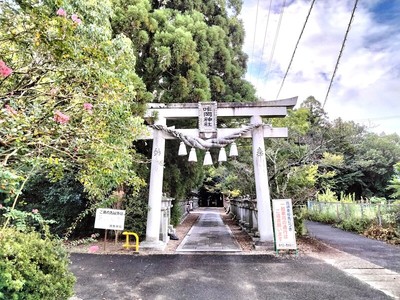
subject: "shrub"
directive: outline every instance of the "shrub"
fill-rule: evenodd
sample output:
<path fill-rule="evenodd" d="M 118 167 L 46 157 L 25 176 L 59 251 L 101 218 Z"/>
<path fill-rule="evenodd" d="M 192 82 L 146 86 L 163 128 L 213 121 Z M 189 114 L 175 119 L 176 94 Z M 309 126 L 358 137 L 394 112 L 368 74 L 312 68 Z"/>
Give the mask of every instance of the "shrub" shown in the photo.
<path fill-rule="evenodd" d="M 376 196 L 370 198 L 370 200 L 371 203 L 378 203 L 385 204 L 387 202 L 386 198 L 382 197 L 374 197 Z"/>
<path fill-rule="evenodd" d="M 44 235 L 49 235 L 49 225 L 54 223 L 54 220 L 48 220 L 44 219 L 37 209 L 33 209 L 32 212 L 28 212 L 15 209 L 12 209 L 8 207 L 0 207 L 0 224 L 5 223 L 5 219 L 9 218 L 9 222 L 8 226 L 13 227 L 17 230 L 21 232 L 29 232 L 36 231 Z"/>
<path fill-rule="evenodd" d="M 74 277 L 68 269 L 69 260 L 66 252 L 59 241 L 46 238 L 42 239 L 40 234 L 36 232 L 23 233 L 18 231 L 14 228 L 5 228 L 0 233 L 0 299 L 16 299 L 39 300 L 41 299 L 52 300 L 68 299 L 73 293 Z"/>
<path fill-rule="evenodd" d="M 336 227 L 340 228 L 347 231 L 351 231 L 359 233 L 363 233 L 371 224 L 371 220 L 366 219 L 364 218 L 360 218 L 352 217 L 350 218 L 341 220 L 340 222 L 336 224 Z"/>
<path fill-rule="evenodd" d="M 74 179 L 74 174 L 66 174 L 65 177 L 56 182 L 52 182 L 42 174 L 37 174 L 27 182 L 27 184 L 21 197 L 21 201 L 17 208 L 30 211 L 33 209 L 38 209 L 43 217 L 56 221 L 50 227 L 51 233 L 59 236 L 63 236 L 76 219 L 88 206 L 88 200 L 83 190 L 83 185 Z M 92 230 L 93 219 L 90 215 L 82 219 L 77 225 L 71 236 L 81 237 L 90 234 Z"/>
<path fill-rule="evenodd" d="M 298 236 L 302 236 L 306 234 L 307 232 L 306 226 L 305 224 L 305 220 L 307 217 L 307 208 L 295 207 L 293 208 L 294 222 L 296 234 Z"/>
<path fill-rule="evenodd" d="M 328 188 L 325 192 L 317 194 L 317 201 L 324 202 L 337 202 L 338 200 L 336 195 L 333 191 Z"/>
<path fill-rule="evenodd" d="M 367 237 L 385 241 L 392 244 L 396 244 L 400 245 L 400 232 L 397 231 L 395 227 L 389 226 L 388 228 L 384 228 L 375 224 L 373 225 L 372 225 L 363 232 L 363 234 Z"/>
<path fill-rule="evenodd" d="M 174 203 L 171 209 L 171 218 L 170 222 L 173 226 L 177 226 L 179 223 L 183 215 L 183 213 L 181 207 L 183 206 L 181 206 L 179 201 L 174 201 Z"/>
<path fill-rule="evenodd" d="M 147 202 L 147 198 L 145 192 L 142 192 L 137 195 L 127 195 L 125 203 L 126 216 L 125 219 L 125 230 L 132 231 L 136 233 L 141 237 L 145 236 L 146 224 L 148 207 Z"/>
<path fill-rule="evenodd" d="M 325 223 L 330 224 L 334 224 L 336 221 L 336 216 L 333 214 L 329 212 L 313 212 L 308 214 L 308 219 L 312 221 Z"/>

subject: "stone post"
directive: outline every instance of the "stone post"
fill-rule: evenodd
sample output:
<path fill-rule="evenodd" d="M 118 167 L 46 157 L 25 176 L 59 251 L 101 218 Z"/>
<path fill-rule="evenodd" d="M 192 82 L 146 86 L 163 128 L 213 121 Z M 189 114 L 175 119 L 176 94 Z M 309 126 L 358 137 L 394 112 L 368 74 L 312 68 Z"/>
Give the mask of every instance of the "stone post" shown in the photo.
<path fill-rule="evenodd" d="M 260 236 L 260 243 L 270 243 L 273 247 L 273 236 L 272 217 L 269 186 L 267 168 L 265 154 L 265 150 L 263 128 L 261 125 L 260 127 L 253 129 L 252 133 L 253 153 L 253 159 L 255 179 L 258 216 L 258 228 Z M 250 119 L 252 124 L 261 124 L 263 119 L 259 116 L 254 116 Z"/>
<path fill-rule="evenodd" d="M 171 210 L 173 198 L 169 198 L 165 196 L 163 197 L 162 198 L 161 219 L 160 228 L 160 238 L 164 243 L 168 243 L 170 239 L 168 234 L 171 227 L 170 223 L 171 215 Z"/>

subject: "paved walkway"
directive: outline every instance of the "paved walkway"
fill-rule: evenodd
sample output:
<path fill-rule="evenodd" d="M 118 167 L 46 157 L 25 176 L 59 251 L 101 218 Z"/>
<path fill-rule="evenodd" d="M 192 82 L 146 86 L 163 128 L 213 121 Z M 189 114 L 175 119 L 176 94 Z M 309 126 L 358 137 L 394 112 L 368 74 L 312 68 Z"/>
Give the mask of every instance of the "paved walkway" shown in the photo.
<path fill-rule="evenodd" d="M 228 226 L 224 224 L 220 215 L 221 208 L 202 208 L 195 211 L 201 215 L 199 219 L 190 230 L 176 250 L 178 252 L 240 252 L 241 249 Z"/>

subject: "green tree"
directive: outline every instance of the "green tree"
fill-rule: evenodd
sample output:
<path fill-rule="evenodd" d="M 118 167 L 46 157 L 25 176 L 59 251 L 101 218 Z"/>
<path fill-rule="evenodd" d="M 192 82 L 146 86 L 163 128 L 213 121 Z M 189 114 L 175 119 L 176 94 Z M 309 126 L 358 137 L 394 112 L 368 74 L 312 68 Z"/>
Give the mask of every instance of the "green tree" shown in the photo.
<path fill-rule="evenodd" d="M 343 156 L 344 162 L 335 168 L 335 175 L 331 181 L 331 188 L 340 198 L 340 194 L 355 194 L 356 199 L 375 197 L 382 197 L 387 198 L 389 194 L 386 188 L 390 179 L 393 174 L 393 166 L 399 159 L 399 136 L 395 134 L 391 135 L 379 135 L 367 131 L 365 127 L 353 122 L 346 122 L 340 119 L 337 119 L 332 122 L 332 126 L 327 131 L 326 135 L 329 139 L 327 143 L 327 149 L 331 152 Z"/>
<path fill-rule="evenodd" d="M 0 27 L 0 57 L 7 66 L 12 69 L 12 73 L 0 81 L 0 99 L 2 108 L 0 112 L 0 161 L 2 168 L 26 176 L 30 166 L 34 164 L 45 170 L 52 179 L 60 179 L 65 171 L 76 173 L 88 193 L 93 199 L 102 200 L 113 190 L 122 185 L 132 185 L 140 188 L 144 181 L 136 175 L 135 153 L 132 148 L 132 142 L 144 132 L 143 121 L 140 117 L 144 110 L 144 103 L 151 98 L 139 76 L 135 72 L 136 58 L 131 40 L 122 34 L 113 36 L 109 20 L 112 14 L 112 7 L 110 1 L 64 1 L 61 8 L 56 1 L 30 1 L 10 1 L 2 2 L 0 8 L 2 12 Z"/>
<path fill-rule="evenodd" d="M 388 189 L 392 191 L 393 192 L 391 195 L 392 198 L 397 199 L 400 197 L 400 164 L 399 162 L 395 164 L 394 167 L 395 174 L 394 174 L 389 182 L 389 184 Z"/>
<path fill-rule="evenodd" d="M 297 202 L 302 202 L 314 196 L 316 192 L 316 187 L 318 164 L 317 158 L 322 148 L 311 142 L 309 135 L 314 129 L 310 120 L 310 109 L 302 106 L 298 109 L 289 111 L 287 117 L 283 119 L 272 119 L 271 122 L 274 127 L 287 127 L 289 134 L 288 139 L 271 139 L 266 142 L 266 155 L 269 173 L 272 197 L 276 198 L 291 198 Z"/>
<path fill-rule="evenodd" d="M 167 102 L 228 101 L 255 101 L 254 89 L 248 82 L 242 79 L 246 68 L 246 56 L 241 49 L 244 37 L 243 23 L 237 17 L 242 4 L 237 1 L 230 1 L 229 5 L 236 14 L 228 15 L 227 8 L 224 1 L 168 1 L 164 2 L 143 0 L 137 1 L 126 1 L 114 0 L 115 10 L 115 15 L 112 19 L 114 34 L 123 33 L 135 41 L 138 61 L 136 71 L 143 79 L 148 90 L 153 93 L 156 101 Z"/>
<path fill-rule="evenodd" d="M 356 165 L 362 172 L 362 178 L 363 185 L 359 185 L 361 196 L 370 197 L 383 197 L 388 198 L 389 194 L 386 188 L 394 173 L 394 169 L 393 167 L 400 159 L 400 138 L 397 134 L 387 135 L 379 135 L 372 133 L 366 135 L 355 158 Z"/>
<path fill-rule="evenodd" d="M 282 119 L 272 119 L 271 122 L 274 127 L 288 127 L 289 135 L 287 139 L 272 139 L 267 142 L 266 152 L 269 169 L 273 197 L 282 198 L 292 198 L 297 202 L 302 202 L 315 197 L 319 190 L 326 190 L 335 186 L 334 176 L 335 178 L 338 168 L 343 166 L 344 160 L 342 153 L 330 148 L 332 137 L 330 133 L 332 125 L 329 121 L 326 113 L 321 106 L 319 102 L 314 97 L 310 96 L 300 105 L 300 108 L 289 111 L 287 117 Z"/>
<path fill-rule="evenodd" d="M 342 193 L 355 193 L 354 187 L 362 182 L 362 171 L 355 162 L 355 159 L 367 132 L 365 127 L 350 121 L 350 122 L 343 121 L 342 119 L 338 118 L 332 122 L 332 126 L 327 134 L 329 136 L 328 149 L 333 153 L 339 154 L 343 156 L 344 162 L 340 167 L 336 169 L 336 176 L 333 178 L 331 186 L 332 190 L 336 193 L 338 197 Z M 357 192 L 357 197 L 360 197 L 360 193 Z"/>

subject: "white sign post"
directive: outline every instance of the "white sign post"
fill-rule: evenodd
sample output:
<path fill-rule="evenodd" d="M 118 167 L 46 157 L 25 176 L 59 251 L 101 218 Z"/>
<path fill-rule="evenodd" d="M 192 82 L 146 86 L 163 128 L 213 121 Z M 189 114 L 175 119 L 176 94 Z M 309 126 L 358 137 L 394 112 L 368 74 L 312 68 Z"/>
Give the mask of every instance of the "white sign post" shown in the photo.
<path fill-rule="evenodd" d="M 272 200 L 273 213 L 273 217 L 275 233 L 275 243 L 276 251 L 281 250 L 288 250 L 293 249 L 297 251 L 297 246 L 296 242 L 294 222 L 293 218 L 292 203 L 291 199 L 278 199 L 276 200 Z"/>
<path fill-rule="evenodd" d="M 125 210 L 109 209 L 103 208 L 100 208 L 96 209 L 96 214 L 95 223 L 94 227 L 100 229 L 122 230 L 124 229 L 125 217 Z"/>
<path fill-rule="evenodd" d="M 96 209 L 96 214 L 94 228 L 103 229 L 105 229 L 104 244 L 104 250 L 106 249 L 107 231 L 108 229 L 115 230 L 122 230 L 124 229 L 125 217 L 125 210 L 110 209 L 104 208 L 100 208 Z"/>

